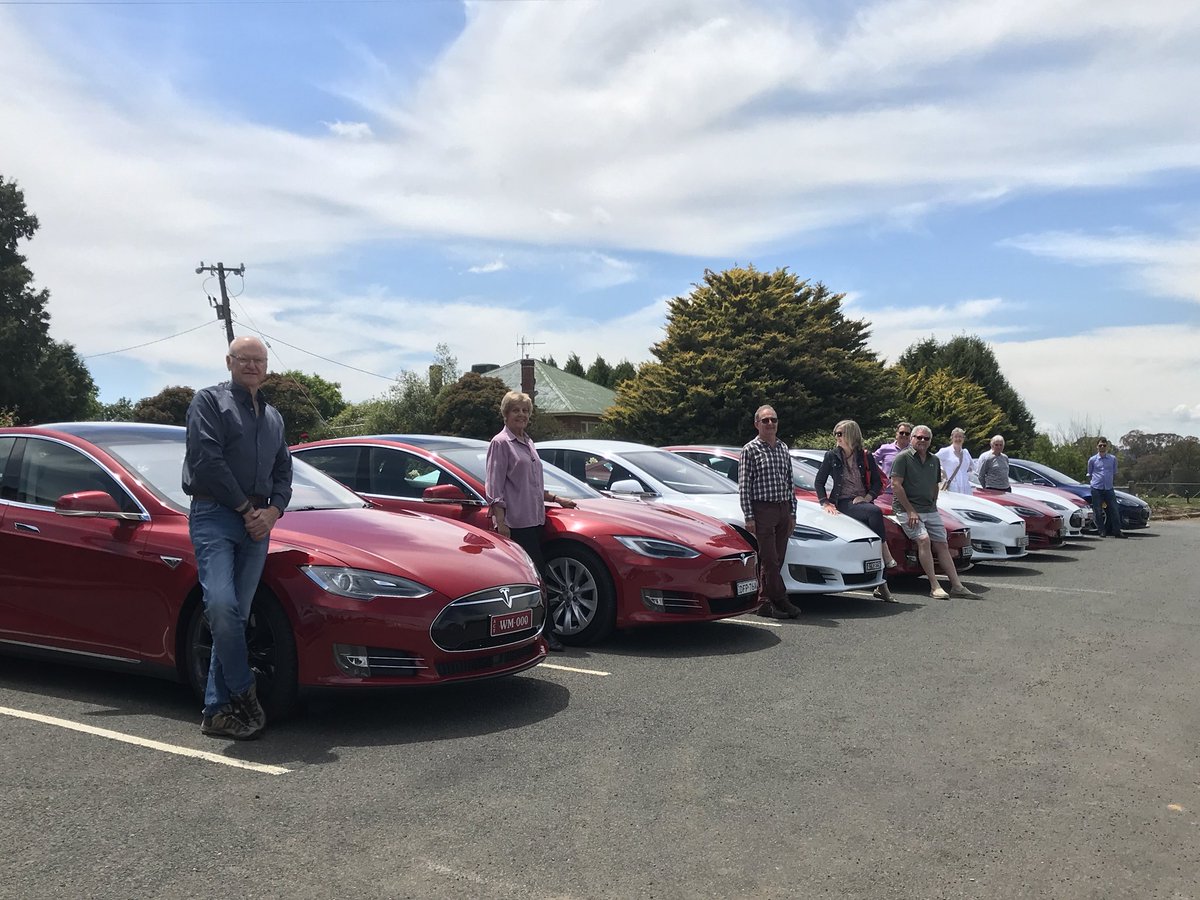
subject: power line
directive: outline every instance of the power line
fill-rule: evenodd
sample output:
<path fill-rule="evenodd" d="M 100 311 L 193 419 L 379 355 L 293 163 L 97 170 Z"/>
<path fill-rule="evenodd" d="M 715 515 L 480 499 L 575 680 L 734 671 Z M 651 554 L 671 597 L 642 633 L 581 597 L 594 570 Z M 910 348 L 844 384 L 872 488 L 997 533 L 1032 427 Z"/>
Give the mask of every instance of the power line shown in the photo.
<path fill-rule="evenodd" d="M 350 365 L 289 343 L 279 338 L 270 335 L 260 329 L 252 328 L 259 335 L 270 340 L 275 341 L 300 352 L 344 368 L 392 382 L 397 381 L 395 377 L 384 375 Z"/>
<path fill-rule="evenodd" d="M 214 321 L 208 321 L 189 329 L 164 337 L 128 347 L 89 355 L 80 358 L 84 360 L 126 352 L 169 340 L 214 324 Z"/>

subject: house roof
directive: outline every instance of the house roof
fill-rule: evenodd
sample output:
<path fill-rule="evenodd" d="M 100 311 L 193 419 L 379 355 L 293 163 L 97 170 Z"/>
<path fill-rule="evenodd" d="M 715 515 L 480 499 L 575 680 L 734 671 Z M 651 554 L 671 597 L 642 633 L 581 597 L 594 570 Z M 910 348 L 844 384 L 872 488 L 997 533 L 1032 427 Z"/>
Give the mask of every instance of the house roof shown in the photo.
<path fill-rule="evenodd" d="M 554 415 L 583 415 L 600 417 L 615 401 L 615 392 L 607 388 L 561 370 L 539 360 L 534 360 L 534 370 L 536 395 L 535 402 L 539 410 Z M 517 360 L 481 374 L 502 380 L 511 390 L 520 391 L 522 387 L 521 362 Z"/>

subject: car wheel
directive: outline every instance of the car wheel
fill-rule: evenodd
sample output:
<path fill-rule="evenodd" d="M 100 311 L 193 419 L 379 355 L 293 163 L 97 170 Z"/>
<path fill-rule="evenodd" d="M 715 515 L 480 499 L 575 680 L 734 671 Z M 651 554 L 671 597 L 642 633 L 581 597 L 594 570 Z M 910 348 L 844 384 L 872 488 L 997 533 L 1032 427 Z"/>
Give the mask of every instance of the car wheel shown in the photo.
<path fill-rule="evenodd" d="M 616 596 L 612 578 L 602 560 L 588 549 L 567 542 L 545 547 L 546 565 L 546 585 L 551 619 L 555 624 L 555 631 L 566 644 L 589 644 L 603 639 L 614 629 L 616 618 Z"/>
<path fill-rule="evenodd" d="M 247 626 L 246 635 L 250 666 L 256 677 L 258 697 L 270 719 L 281 719 L 293 712 L 298 701 L 297 654 L 290 622 L 276 599 L 264 590 L 259 590 L 253 601 Z M 189 683 L 195 695 L 203 701 L 212 651 L 212 638 L 202 603 L 197 603 L 190 618 L 186 639 L 186 669 Z"/>

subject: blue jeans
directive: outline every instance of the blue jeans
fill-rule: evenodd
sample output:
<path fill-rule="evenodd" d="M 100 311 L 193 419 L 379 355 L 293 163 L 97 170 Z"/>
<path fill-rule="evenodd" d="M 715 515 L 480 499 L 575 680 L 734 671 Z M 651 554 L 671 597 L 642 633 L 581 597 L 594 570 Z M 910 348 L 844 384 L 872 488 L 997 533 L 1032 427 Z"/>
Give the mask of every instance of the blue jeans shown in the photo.
<path fill-rule="evenodd" d="M 255 677 L 249 665 L 246 637 L 246 628 L 251 605 L 263 570 L 270 540 L 254 541 L 247 532 L 242 517 L 235 511 L 212 500 L 194 500 L 191 506 L 189 529 L 195 553 L 206 615 L 212 635 L 212 653 L 205 696 L 204 715 L 212 716 L 230 702 L 231 695 L 244 693 L 255 683 Z"/>
<path fill-rule="evenodd" d="M 1116 536 L 1121 534 L 1121 527 L 1120 508 L 1116 497 L 1115 490 L 1091 488 L 1091 500 L 1098 533 L 1102 536 L 1106 533 Z M 1105 520 L 1102 508 L 1103 503 L 1107 503 L 1107 521 Z"/>

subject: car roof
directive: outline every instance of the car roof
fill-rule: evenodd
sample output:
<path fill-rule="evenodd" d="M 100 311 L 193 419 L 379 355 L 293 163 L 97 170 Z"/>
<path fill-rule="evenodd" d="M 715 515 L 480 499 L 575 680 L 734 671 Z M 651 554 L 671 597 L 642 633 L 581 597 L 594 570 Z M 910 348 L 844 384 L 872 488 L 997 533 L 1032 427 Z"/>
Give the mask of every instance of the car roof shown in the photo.
<path fill-rule="evenodd" d="M 487 447 L 489 442 L 478 439 L 454 436 L 418 434 L 378 434 L 356 436 L 367 441 L 373 439 L 395 441 L 430 450 L 443 450 L 470 447 Z"/>
<path fill-rule="evenodd" d="M 665 449 L 669 451 L 689 451 L 693 452 L 702 451 L 712 451 L 726 453 L 736 453 L 740 455 L 743 448 L 727 445 L 695 444 L 687 445 L 670 445 L 660 449 Z"/>
<path fill-rule="evenodd" d="M 135 436 L 160 439 L 168 437 L 179 438 L 186 432 L 182 426 L 129 422 L 101 422 L 77 422 L 51 423 L 29 427 L 36 430 L 57 432 L 72 435 L 93 442 L 100 442 L 123 438 L 128 439 Z"/>
<path fill-rule="evenodd" d="M 579 439 L 564 439 L 540 442 L 536 442 L 539 449 L 562 449 L 591 450 L 598 452 L 609 452 L 614 453 L 635 452 L 661 449 L 651 445 L 627 441 Z"/>

